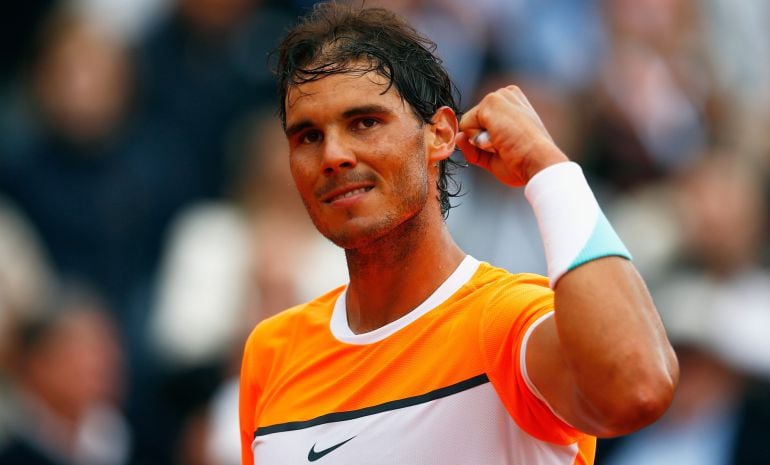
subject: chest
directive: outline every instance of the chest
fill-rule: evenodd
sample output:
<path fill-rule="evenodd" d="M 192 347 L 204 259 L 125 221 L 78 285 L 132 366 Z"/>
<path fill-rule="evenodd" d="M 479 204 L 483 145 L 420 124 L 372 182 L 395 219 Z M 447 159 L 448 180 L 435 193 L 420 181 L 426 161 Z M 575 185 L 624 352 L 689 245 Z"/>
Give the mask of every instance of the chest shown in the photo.
<path fill-rule="evenodd" d="M 256 464 L 275 463 L 396 464 L 401 464 L 536 463 L 532 462 L 517 462 L 513 457 L 523 454 L 532 440 L 511 420 L 485 376 L 480 376 L 417 396 L 399 399 L 355 410 L 332 413 L 304 421 L 292 422 L 270 426 L 258 430 L 252 445 Z"/>

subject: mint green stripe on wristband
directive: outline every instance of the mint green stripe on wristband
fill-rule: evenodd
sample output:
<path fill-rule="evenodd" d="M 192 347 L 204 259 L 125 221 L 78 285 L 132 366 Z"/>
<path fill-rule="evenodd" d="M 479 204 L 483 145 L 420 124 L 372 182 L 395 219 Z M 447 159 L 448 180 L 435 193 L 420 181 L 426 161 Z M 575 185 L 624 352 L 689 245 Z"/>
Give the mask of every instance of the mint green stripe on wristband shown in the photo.
<path fill-rule="evenodd" d="M 569 266 L 568 271 L 588 262 L 600 258 L 610 256 L 619 256 L 630 260 L 632 257 L 630 253 L 622 242 L 602 211 L 599 210 L 595 226 L 587 242 L 577 256 Z"/>

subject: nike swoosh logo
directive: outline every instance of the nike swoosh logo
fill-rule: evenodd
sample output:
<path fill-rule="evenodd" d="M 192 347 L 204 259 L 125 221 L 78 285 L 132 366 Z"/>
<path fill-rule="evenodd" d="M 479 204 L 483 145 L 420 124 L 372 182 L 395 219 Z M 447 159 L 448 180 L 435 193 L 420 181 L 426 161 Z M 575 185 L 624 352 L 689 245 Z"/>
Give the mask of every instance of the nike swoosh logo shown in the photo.
<path fill-rule="evenodd" d="M 309 462 L 313 462 L 318 460 L 328 454 L 355 438 L 356 436 L 350 438 L 337 444 L 325 449 L 319 451 L 315 451 L 315 443 L 311 448 L 308 454 L 307 458 Z"/>

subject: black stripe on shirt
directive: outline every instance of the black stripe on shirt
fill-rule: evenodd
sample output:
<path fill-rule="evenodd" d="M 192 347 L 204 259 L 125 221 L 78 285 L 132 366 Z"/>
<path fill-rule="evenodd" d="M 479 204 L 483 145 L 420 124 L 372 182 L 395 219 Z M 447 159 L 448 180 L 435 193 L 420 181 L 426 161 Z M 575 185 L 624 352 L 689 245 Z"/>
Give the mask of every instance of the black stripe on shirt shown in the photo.
<path fill-rule="evenodd" d="M 398 400 L 390 401 L 377 405 L 351 411 L 330 413 L 308 420 L 283 423 L 258 428 L 253 437 L 269 435 L 273 433 L 300 430 L 323 424 L 349 420 L 416 405 L 449 396 L 489 382 L 489 378 L 485 373 L 466 380 L 423 394 Z"/>

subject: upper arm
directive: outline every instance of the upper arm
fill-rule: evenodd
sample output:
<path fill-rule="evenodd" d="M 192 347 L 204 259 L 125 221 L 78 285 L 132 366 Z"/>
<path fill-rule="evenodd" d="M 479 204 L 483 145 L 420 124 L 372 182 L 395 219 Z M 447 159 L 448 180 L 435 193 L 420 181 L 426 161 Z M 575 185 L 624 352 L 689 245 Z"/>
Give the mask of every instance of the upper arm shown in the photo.
<path fill-rule="evenodd" d="M 555 290 L 555 317 L 533 330 L 527 349 L 526 366 L 532 382 L 552 409 L 562 418 L 578 430 L 597 436 L 614 436 L 629 433 L 647 425 L 661 416 L 671 401 L 678 376 L 677 363 L 656 310 L 643 282 L 629 261 L 613 256 L 589 262 L 564 275 Z"/>
<path fill-rule="evenodd" d="M 543 326 L 553 322 L 553 294 L 544 278 L 519 275 L 513 286 L 507 286 L 493 299 L 486 303 L 481 323 L 482 347 L 487 362 L 485 368 L 503 403 L 511 416 L 520 427 L 533 437 L 555 444 L 571 444 L 580 438 L 580 432 L 563 421 L 550 407 L 550 402 L 544 400 L 533 387 L 531 376 L 532 365 L 524 362 L 531 352 L 532 342 Z"/>
<path fill-rule="evenodd" d="M 535 391 L 549 407 L 555 415 L 572 427 L 585 432 L 590 432 L 590 425 L 585 420 L 586 414 L 585 407 L 578 396 L 575 388 L 576 384 L 574 378 L 563 357 L 556 326 L 556 319 L 553 314 L 534 329 L 525 343 L 525 367 L 528 379 Z"/>

